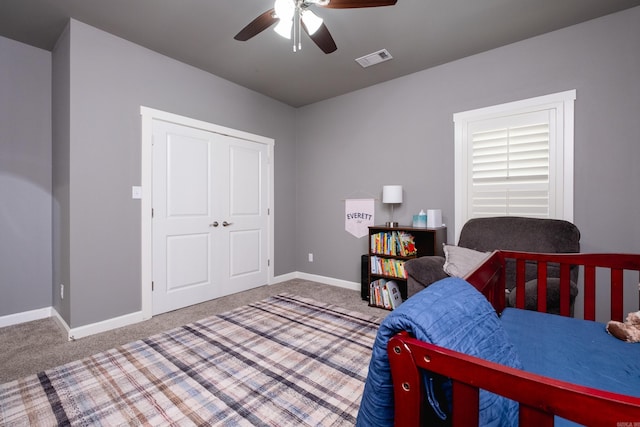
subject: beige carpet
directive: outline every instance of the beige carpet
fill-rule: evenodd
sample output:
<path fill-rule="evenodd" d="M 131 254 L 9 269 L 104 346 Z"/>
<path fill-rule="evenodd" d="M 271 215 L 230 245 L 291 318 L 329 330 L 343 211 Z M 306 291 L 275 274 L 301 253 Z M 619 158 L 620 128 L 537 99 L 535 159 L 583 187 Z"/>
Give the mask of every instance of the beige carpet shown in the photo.
<path fill-rule="evenodd" d="M 0 385 L 0 425 L 58 425 L 81 426 L 105 425 L 124 426 L 136 425 L 279 426 L 351 426 L 355 423 L 374 341 L 381 318 L 290 293 L 282 293 L 265 299 L 136 341 L 21 379 Z"/>
<path fill-rule="evenodd" d="M 388 312 L 382 309 L 371 307 L 361 299 L 359 291 L 352 290 L 301 280 L 293 280 L 258 288 L 213 300 L 197 305 L 156 316 L 147 321 L 126 327 L 94 335 L 71 342 L 67 341 L 65 334 L 53 319 L 45 319 L 0 329 L 0 383 L 6 382 L 27 376 L 137 340 L 220 313 L 281 293 L 286 292 L 380 317 L 384 317 Z"/>

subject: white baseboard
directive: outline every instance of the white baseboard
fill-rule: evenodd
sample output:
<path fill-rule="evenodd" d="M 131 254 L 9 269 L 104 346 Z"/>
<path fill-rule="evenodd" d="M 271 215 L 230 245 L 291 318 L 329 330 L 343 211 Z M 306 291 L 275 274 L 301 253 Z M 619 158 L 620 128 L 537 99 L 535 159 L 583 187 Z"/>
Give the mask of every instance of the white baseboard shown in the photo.
<path fill-rule="evenodd" d="M 136 312 L 98 322 L 73 328 L 72 329 L 54 308 L 53 311 L 53 317 L 58 323 L 67 333 L 68 339 L 71 341 L 99 333 L 122 327 L 131 325 L 145 320 L 142 315 L 141 311 Z"/>
<path fill-rule="evenodd" d="M 56 322 L 60 328 L 66 331 L 67 337 L 70 341 L 69 337 L 69 334 L 70 328 L 64 319 L 58 312 L 55 308 L 52 308 L 52 317 Z"/>
<path fill-rule="evenodd" d="M 362 285 L 358 282 L 353 282 L 329 277 L 310 274 L 302 272 L 296 272 L 295 274 L 297 279 L 300 279 L 312 281 L 343 288 L 360 291 Z"/>
<path fill-rule="evenodd" d="M 298 272 L 291 272 L 293 273 L 289 273 L 282 275 L 273 277 L 273 281 L 269 284 L 275 284 L 283 282 L 290 280 L 297 279 L 298 277 Z"/>
<path fill-rule="evenodd" d="M 71 328 L 54 307 L 48 307 L 42 309 L 34 310 L 0 317 L 0 327 L 8 326 L 35 320 L 51 317 L 66 331 L 69 340 L 75 340 L 95 334 L 130 325 L 146 320 L 142 311 L 135 312 L 102 321 L 78 327 Z M 344 288 L 354 290 L 360 290 L 360 283 L 347 281 L 324 276 L 316 275 L 300 272 L 294 272 L 274 277 L 272 284 L 280 283 L 288 280 L 299 279 L 307 280 Z"/>
<path fill-rule="evenodd" d="M 52 316 L 52 307 L 46 307 L 44 308 L 18 313 L 2 316 L 0 316 L 0 327 L 4 327 L 37 320 L 48 318 Z"/>
<path fill-rule="evenodd" d="M 69 340 L 73 340 L 85 337 L 91 335 L 134 324 L 145 320 L 142 311 L 135 312 L 98 322 L 78 327 L 72 328 L 69 331 Z"/>

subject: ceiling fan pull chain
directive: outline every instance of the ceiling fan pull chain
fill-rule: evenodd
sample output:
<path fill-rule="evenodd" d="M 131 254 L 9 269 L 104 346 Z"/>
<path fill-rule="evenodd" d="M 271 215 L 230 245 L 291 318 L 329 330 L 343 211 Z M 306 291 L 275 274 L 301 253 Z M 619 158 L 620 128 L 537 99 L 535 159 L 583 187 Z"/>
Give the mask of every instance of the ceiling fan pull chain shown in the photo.
<path fill-rule="evenodd" d="M 296 43 L 297 37 L 296 33 L 297 23 L 297 6 L 296 6 L 291 24 L 292 28 L 291 29 L 292 33 L 293 51 L 293 52 L 297 52 L 297 41 Z"/>
<path fill-rule="evenodd" d="M 301 11 L 299 7 L 296 7 L 294 21 L 294 52 L 301 50 L 300 24 L 301 18 Z"/>

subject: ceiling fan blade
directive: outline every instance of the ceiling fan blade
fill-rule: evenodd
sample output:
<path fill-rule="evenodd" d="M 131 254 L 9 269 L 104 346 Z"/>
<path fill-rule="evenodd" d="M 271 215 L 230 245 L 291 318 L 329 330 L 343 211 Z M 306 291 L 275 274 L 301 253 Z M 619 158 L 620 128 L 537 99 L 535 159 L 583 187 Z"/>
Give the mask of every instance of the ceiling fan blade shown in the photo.
<path fill-rule="evenodd" d="M 270 27 L 270 26 L 279 21 L 279 18 L 275 17 L 275 9 L 270 9 L 262 14 L 256 18 L 240 31 L 234 38 L 235 39 L 241 41 L 246 41 L 251 38 Z"/>
<path fill-rule="evenodd" d="M 349 8 L 363 8 L 368 7 L 389 6 L 397 4 L 397 0 L 330 0 L 329 4 L 326 5 L 318 4 L 318 6 L 328 8 L 342 9 Z"/>
<path fill-rule="evenodd" d="M 320 49 L 326 54 L 332 53 L 338 49 L 328 29 L 324 23 L 317 29 L 315 33 L 311 35 L 306 27 L 302 21 L 302 26 L 304 30 Z"/>

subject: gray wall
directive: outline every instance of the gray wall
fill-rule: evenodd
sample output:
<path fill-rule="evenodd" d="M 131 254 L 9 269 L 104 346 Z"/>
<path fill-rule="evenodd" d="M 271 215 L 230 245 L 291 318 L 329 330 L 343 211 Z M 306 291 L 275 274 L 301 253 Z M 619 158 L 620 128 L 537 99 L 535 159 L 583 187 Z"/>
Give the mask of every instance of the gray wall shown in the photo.
<path fill-rule="evenodd" d="M 56 43 L 53 53 L 52 68 L 52 116 L 53 170 L 52 176 L 53 198 L 52 210 L 53 226 L 52 234 L 53 252 L 53 280 L 52 305 L 64 319 L 70 319 L 71 314 L 70 299 L 71 301 L 70 289 L 66 289 L 66 297 L 62 298 L 60 290 L 60 284 L 70 284 L 70 247 L 69 243 L 71 218 L 69 198 L 70 194 L 70 82 L 70 35 L 67 27 Z"/>
<path fill-rule="evenodd" d="M 578 90 L 575 111 L 575 222 L 582 232 L 582 247 L 585 252 L 640 252 L 640 228 L 637 224 L 640 210 L 640 121 L 637 116 L 640 109 L 640 7 L 510 45 L 299 109 L 297 125 L 300 130 L 297 141 L 297 217 L 296 242 L 298 271 L 359 282 L 359 255 L 367 251 L 366 238 L 358 240 L 343 231 L 344 197 L 372 195 L 379 197 L 383 184 L 403 184 L 406 200 L 396 212 L 396 218 L 407 225 L 421 208 L 442 208 L 444 222 L 449 225 L 449 242 L 453 242 L 454 195 L 454 128 L 452 116 L 457 112 L 572 89 Z M 377 201 L 375 222 L 382 223 L 388 219 L 388 210 Z M 307 262 L 308 252 L 314 252 L 314 263 Z"/>
<path fill-rule="evenodd" d="M 24 312 L 51 306 L 51 279 L 52 269 L 51 252 L 51 89 L 51 53 L 4 38 L 0 38 L 0 294 L 0 315 Z"/>
<path fill-rule="evenodd" d="M 53 54 L 54 109 L 53 118 L 54 151 L 51 155 L 50 108 L 51 54 L 0 38 L 0 91 L 0 189 L 1 203 L 0 252 L 0 316 L 54 305 L 73 328 L 140 310 L 140 227 L 139 202 L 130 198 L 131 185 L 140 184 L 140 104 L 275 138 L 275 275 L 299 271 L 355 282 L 360 281 L 359 256 L 367 251 L 367 239 L 356 239 L 343 231 L 344 198 L 379 196 L 383 184 L 404 184 L 406 201 L 396 210 L 396 218 L 405 224 L 420 208 L 443 208 L 444 221 L 453 225 L 453 113 L 461 111 L 569 89 L 577 89 L 575 139 L 575 221 L 582 232 L 582 250 L 640 252 L 640 229 L 635 225 L 640 206 L 640 140 L 640 84 L 640 7 L 568 28 L 295 110 L 263 96 L 73 20 Z M 64 302 L 58 299 L 58 283 L 66 281 L 70 289 Z M 389 213 L 377 202 L 377 223 L 386 221 Z M 53 210 L 51 206 L 51 162 L 53 166 Z M 314 252 L 314 263 L 307 263 L 308 252 Z M 52 234 L 54 267 L 52 275 L 51 256 Z"/>
<path fill-rule="evenodd" d="M 70 311 L 69 326 L 76 327 L 138 311 L 141 307 L 140 276 L 140 200 L 131 200 L 131 186 L 141 184 L 141 122 L 139 109 L 142 105 L 269 137 L 275 138 L 275 234 L 279 237 L 276 241 L 275 274 L 293 271 L 295 266 L 289 252 L 293 235 L 294 195 L 288 188 L 294 177 L 294 109 L 264 96 L 74 20 L 70 24 L 70 125 L 69 202 L 68 213 L 70 220 L 69 245 L 70 269 L 69 279 Z"/>

